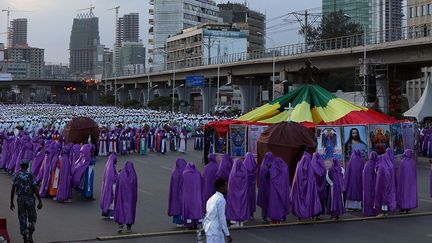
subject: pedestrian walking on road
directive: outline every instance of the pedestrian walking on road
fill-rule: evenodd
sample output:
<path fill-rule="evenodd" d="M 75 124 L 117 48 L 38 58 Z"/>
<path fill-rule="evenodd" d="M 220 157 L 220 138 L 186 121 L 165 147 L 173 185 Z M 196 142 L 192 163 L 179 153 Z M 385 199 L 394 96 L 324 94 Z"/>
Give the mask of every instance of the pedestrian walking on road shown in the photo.
<path fill-rule="evenodd" d="M 19 221 L 20 225 L 20 232 L 23 237 L 25 243 L 33 243 L 33 234 L 35 230 L 35 226 L 37 218 L 37 214 L 36 209 L 35 200 L 34 196 L 36 196 L 38 203 L 37 208 L 40 209 L 42 208 L 42 204 L 36 182 L 35 183 L 34 175 L 30 172 L 28 172 L 29 165 L 29 161 L 21 161 L 20 164 L 21 170 L 16 173 L 13 177 L 13 181 L 11 193 L 10 209 L 13 211 L 15 207 L 14 200 L 15 194 L 17 194 L 18 216 Z"/>
<path fill-rule="evenodd" d="M 217 179 L 215 183 L 216 193 L 207 201 L 206 208 L 207 213 L 204 219 L 203 226 L 204 230 L 206 234 L 206 243 L 225 243 L 225 237 L 228 242 L 233 242 L 228 229 L 227 224 L 225 213 L 226 201 L 223 195 L 227 194 L 228 186 L 227 182 L 222 179 Z"/>

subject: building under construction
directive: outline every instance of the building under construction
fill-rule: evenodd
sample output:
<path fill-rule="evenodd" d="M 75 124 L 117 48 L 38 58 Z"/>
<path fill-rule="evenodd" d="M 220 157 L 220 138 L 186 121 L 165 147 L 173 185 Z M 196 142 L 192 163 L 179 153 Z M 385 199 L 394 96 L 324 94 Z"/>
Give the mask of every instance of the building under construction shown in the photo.
<path fill-rule="evenodd" d="M 103 58 L 98 59 L 98 56 L 103 57 L 104 47 L 100 45 L 100 40 L 98 26 L 98 18 L 91 12 L 89 13 L 84 13 L 80 14 L 74 19 L 70 39 L 70 70 L 71 74 L 81 77 L 93 77 L 97 74 L 101 74 L 103 70 L 102 66 L 103 64 Z"/>

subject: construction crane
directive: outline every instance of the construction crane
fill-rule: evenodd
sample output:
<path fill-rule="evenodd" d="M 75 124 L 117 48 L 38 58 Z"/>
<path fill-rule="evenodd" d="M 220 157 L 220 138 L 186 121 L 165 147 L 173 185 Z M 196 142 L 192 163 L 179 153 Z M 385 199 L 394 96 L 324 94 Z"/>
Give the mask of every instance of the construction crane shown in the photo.
<path fill-rule="evenodd" d="M 8 7 L 7 9 L 3 9 L 0 11 L 5 12 L 6 12 L 7 16 L 6 28 L 6 32 L 5 33 L 8 34 L 10 30 L 10 13 L 13 12 L 33 12 L 33 11 L 17 10 L 12 10 Z M 0 33 L 3 34 L 4 34 L 4 33 Z M 8 41 L 9 43 L 9 40 Z"/>
<path fill-rule="evenodd" d="M 89 8 L 80 9 L 76 10 L 79 12 L 87 10 L 90 10 L 90 15 L 94 14 L 93 13 L 94 8 L 95 10 L 95 5 L 94 7 L 91 3 Z"/>

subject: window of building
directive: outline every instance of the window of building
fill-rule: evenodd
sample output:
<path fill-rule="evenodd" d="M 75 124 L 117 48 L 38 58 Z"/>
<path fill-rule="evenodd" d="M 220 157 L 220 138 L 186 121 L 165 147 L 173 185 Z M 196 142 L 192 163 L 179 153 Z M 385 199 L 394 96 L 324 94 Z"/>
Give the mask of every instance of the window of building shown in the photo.
<path fill-rule="evenodd" d="M 409 13 L 409 17 L 412 18 L 413 18 L 414 12 L 413 11 L 413 7 L 411 7 Z"/>
<path fill-rule="evenodd" d="M 420 7 L 418 6 L 416 6 L 416 13 L 415 17 L 417 17 L 421 16 L 420 13 Z"/>
<path fill-rule="evenodd" d="M 428 4 L 428 15 L 432 15 L 432 4 Z"/>
<path fill-rule="evenodd" d="M 423 5 L 422 8 L 422 16 L 426 16 L 427 14 L 427 9 L 428 11 L 427 6 L 428 5 Z"/>

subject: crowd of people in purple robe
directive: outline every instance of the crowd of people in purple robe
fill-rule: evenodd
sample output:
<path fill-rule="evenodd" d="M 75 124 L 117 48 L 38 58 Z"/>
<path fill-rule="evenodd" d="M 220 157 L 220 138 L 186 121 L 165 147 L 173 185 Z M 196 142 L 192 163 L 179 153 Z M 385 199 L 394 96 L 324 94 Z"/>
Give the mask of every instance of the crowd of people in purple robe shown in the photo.
<path fill-rule="evenodd" d="M 355 150 L 345 165 L 340 161 L 334 158 L 326 159 L 316 152 L 306 150 L 298 164 L 291 182 L 288 164 L 282 159 L 275 156 L 270 152 L 266 153 L 262 162 L 258 165 L 253 154 L 248 152 L 243 159 L 238 158 L 234 159 L 225 153 L 218 163 L 215 154 L 208 154 L 208 161 L 201 174 L 194 164 L 178 158 L 172 171 L 169 194 L 168 211 L 168 216 L 173 217 L 173 223 L 180 227 L 183 226 L 193 228 L 199 225 L 205 214 L 205 206 L 207 201 L 215 192 L 214 184 L 217 179 L 224 179 L 228 184 L 228 191 L 226 195 L 226 219 L 230 222 L 232 227 L 242 227 L 244 223 L 253 219 L 257 206 L 261 208 L 261 217 L 265 222 L 278 223 L 285 222 L 290 214 L 301 220 L 311 220 L 318 219 L 323 215 L 327 215 L 332 219 L 339 219 L 348 211 L 359 211 L 365 216 L 384 216 L 399 209 L 402 214 L 418 207 L 416 163 L 413 150 L 407 149 L 399 160 L 395 159 L 392 149 L 387 149 L 385 154 L 378 156 L 376 152 L 371 152 L 370 157 L 367 161 L 363 158 L 360 152 Z"/>

